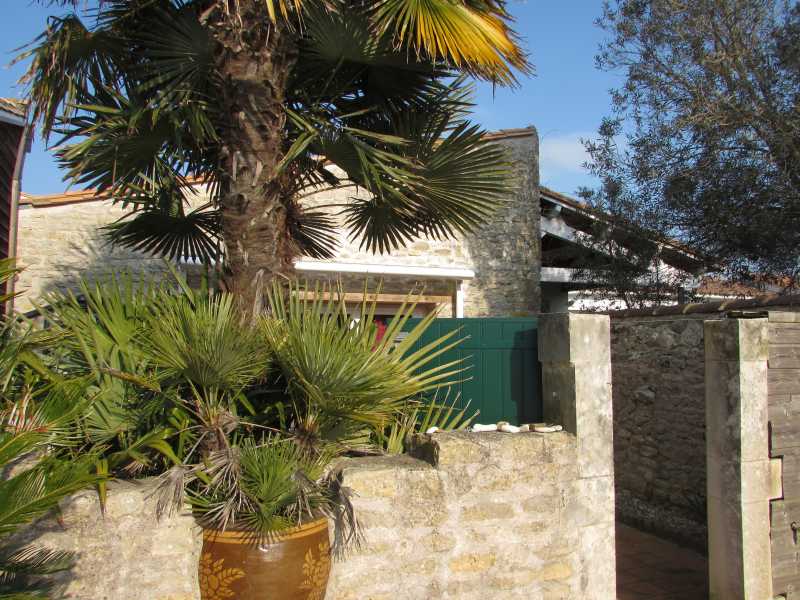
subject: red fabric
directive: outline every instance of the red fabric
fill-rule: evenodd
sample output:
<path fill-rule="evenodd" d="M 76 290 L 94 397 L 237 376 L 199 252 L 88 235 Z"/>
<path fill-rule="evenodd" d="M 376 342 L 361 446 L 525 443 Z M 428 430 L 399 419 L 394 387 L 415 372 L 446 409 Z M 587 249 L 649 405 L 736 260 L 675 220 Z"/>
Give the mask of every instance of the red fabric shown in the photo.
<path fill-rule="evenodd" d="M 381 317 L 376 317 L 374 322 L 377 328 L 376 343 L 380 342 L 384 336 L 387 328 L 387 324 L 385 319 Z"/>

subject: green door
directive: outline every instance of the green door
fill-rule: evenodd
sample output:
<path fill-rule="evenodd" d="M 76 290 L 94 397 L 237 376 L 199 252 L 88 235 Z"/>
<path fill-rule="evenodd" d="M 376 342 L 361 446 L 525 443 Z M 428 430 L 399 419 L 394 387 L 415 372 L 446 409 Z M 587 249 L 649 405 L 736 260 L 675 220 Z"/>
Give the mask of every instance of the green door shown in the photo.
<path fill-rule="evenodd" d="M 467 380 L 454 386 L 450 393 L 460 392 L 462 405 L 470 400 L 470 411 L 479 410 L 480 414 L 475 421 L 486 424 L 503 420 L 515 424 L 541 421 L 542 409 L 540 390 L 540 369 L 537 350 L 537 320 L 533 318 L 443 318 L 434 320 L 416 347 L 428 343 L 454 329 L 460 329 L 457 337 L 466 339 L 454 349 L 437 358 L 433 363 L 440 364 L 461 358 L 468 369 L 463 375 Z M 407 325 L 407 329 L 418 323 L 420 319 L 411 319 Z"/>

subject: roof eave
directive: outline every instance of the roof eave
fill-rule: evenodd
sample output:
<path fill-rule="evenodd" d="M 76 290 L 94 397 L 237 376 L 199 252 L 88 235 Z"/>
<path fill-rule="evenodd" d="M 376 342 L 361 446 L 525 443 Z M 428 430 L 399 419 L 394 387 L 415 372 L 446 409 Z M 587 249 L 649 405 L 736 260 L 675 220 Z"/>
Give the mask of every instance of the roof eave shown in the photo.
<path fill-rule="evenodd" d="M 0 109 L 0 122 L 9 124 L 20 127 L 24 127 L 26 122 L 24 118 L 11 112 Z"/>

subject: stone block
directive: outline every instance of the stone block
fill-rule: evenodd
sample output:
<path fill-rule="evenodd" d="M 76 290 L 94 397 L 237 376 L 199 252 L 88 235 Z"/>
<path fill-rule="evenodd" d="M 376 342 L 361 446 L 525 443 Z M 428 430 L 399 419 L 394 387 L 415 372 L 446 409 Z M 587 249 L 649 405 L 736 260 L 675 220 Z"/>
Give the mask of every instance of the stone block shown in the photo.
<path fill-rule="evenodd" d="M 499 502 L 489 501 L 462 507 L 460 515 L 460 520 L 464 522 L 495 520 L 499 519 L 508 520 L 514 517 L 515 513 L 515 509 L 510 503 L 504 502 Z"/>
<path fill-rule="evenodd" d="M 542 374 L 542 390 L 543 416 L 545 421 L 560 424 L 569 432 L 575 434 L 577 430 L 575 407 L 576 399 L 575 367 L 570 363 L 543 363 Z"/>
<path fill-rule="evenodd" d="M 581 478 L 577 480 L 567 497 L 567 503 L 565 511 L 565 516 L 572 527 L 582 527 L 599 524 L 608 524 L 610 516 L 615 514 L 615 499 L 613 477 L 604 477 Z"/>
<path fill-rule="evenodd" d="M 541 315 L 539 323 L 538 348 L 539 360 L 543 363 L 591 362 L 610 363 L 610 321 L 608 316 L 570 313 L 554 313 Z"/>
<path fill-rule="evenodd" d="M 448 563 L 449 570 L 454 573 L 481 573 L 490 569 L 496 563 L 496 555 L 493 553 L 466 553 L 455 556 Z"/>
<path fill-rule="evenodd" d="M 772 577 L 770 565 L 770 518 L 769 499 L 774 493 L 768 443 L 767 319 L 729 319 L 705 323 L 706 355 L 706 413 L 708 548 L 711 598 L 729 599 L 772 598 Z"/>
<path fill-rule="evenodd" d="M 576 598 L 594 598 L 608 600 L 614 600 L 616 596 L 616 562 L 615 539 L 615 524 L 612 518 L 610 522 L 587 526 L 582 528 L 578 531 L 578 542 L 579 571 L 578 575 L 580 592 Z"/>
<path fill-rule="evenodd" d="M 768 354 L 768 319 L 726 319 L 710 321 L 706 321 L 704 335 L 706 360 L 741 361 L 766 361 Z"/>
<path fill-rule="evenodd" d="M 768 456 L 768 406 L 767 365 L 765 361 L 706 361 L 706 426 L 709 455 L 723 459 L 737 457 L 742 460 L 755 460 Z"/>
<path fill-rule="evenodd" d="M 768 501 L 744 503 L 724 498 L 708 497 L 709 553 L 709 592 L 711 600 L 747 600 L 751 598 L 772 598 L 772 578 L 770 566 L 769 507 Z"/>

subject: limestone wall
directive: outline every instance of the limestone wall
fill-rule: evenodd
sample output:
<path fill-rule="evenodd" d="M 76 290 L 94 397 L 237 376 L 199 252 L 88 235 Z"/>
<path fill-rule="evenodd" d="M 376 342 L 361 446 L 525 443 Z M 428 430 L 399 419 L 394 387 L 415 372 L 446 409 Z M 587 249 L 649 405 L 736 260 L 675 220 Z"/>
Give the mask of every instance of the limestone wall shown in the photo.
<path fill-rule="evenodd" d="M 621 521 L 689 545 L 705 553 L 707 546 L 706 489 L 706 457 L 704 321 L 726 318 L 725 310 L 706 312 L 707 305 L 689 306 L 684 313 L 650 317 L 639 314 L 612 313 L 611 341 L 612 357 L 614 421 L 614 449 L 617 513 Z M 775 414 L 792 414 L 787 394 L 776 392 L 772 400 Z M 791 319 L 799 307 L 770 305 L 770 314 Z M 782 377 L 785 385 L 788 371 L 773 372 L 773 378 Z"/>
<path fill-rule="evenodd" d="M 16 538 L 22 543 L 33 543 L 47 548 L 70 551 L 75 554 L 75 565 L 71 570 L 53 576 L 57 591 L 69 599 L 82 600 L 200 600 L 197 578 L 197 566 L 203 541 L 191 515 L 177 515 L 157 520 L 155 514 L 154 481 L 150 480 L 141 483 L 115 483 L 110 485 L 105 513 L 101 510 L 97 494 L 93 489 L 81 492 L 61 502 L 59 514 L 52 518 L 43 519 Z"/>
<path fill-rule="evenodd" d="M 334 565 L 326 600 L 437 599 L 613 600 L 616 596 L 609 320 L 602 315 L 543 315 L 538 339 L 546 420 L 563 423 L 563 431 L 552 433 L 439 433 L 416 436 L 407 456 L 350 458 L 337 465 L 343 484 L 352 489 L 355 513 L 361 524 L 365 544 Z M 42 520 L 25 531 L 21 541 L 76 552 L 76 568 L 59 576 L 61 591 L 69 598 L 84 600 L 199 600 L 196 566 L 201 545 L 200 532 L 189 514 L 156 521 L 153 480 L 135 484 L 111 484 L 104 515 L 93 490 L 80 493 L 62 501 L 60 515 Z"/>
<path fill-rule="evenodd" d="M 534 129 L 496 134 L 496 141 L 508 147 L 518 178 L 518 192 L 475 234 L 450 240 L 418 239 L 388 254 L 374 254 L 360 247 L 360 241 L 351 239 L 350 231 L 342 227 L 338 236 L 339 248 L 335 261 L 348 263 L 467 268 L 475 271 L 475 278 L 465 283 L 465 316 L 508 316 L 537 313 L 540 305 L 539 282 L 540 245 L 539 237 L 538 138 Z M 66 197 L 30 200 L 21 207 L 19 215 L 18 264 L 25 269 L 19 279 L 16 289 L 23 293 L 14 306 L 23 311 L 31 308 L 31 300 L 52 289 L 74 288 L 81 276 L 91 279 L 122 270 L 164 272 L 162 260 L 107 245 L 99 228 L 115 221 L 125 214 L 121 207 L 108 201 L 74 201 L 64 204 Z M 323 206 L 331 213 L 337 213 L 352 197 L 365 197 L 365 190 L 351 186 L 333 190 L 324 190 L 305 199 L 304 205 Z M 410 282 L 406 279 L 386 277 L 384 289 L 408 293 L 413 288 L 424 289 L 431 294 L 455 294 L 454 281 L 424 280 Z M 351 291 L 363 291 L 363 281 L 353 283 Z M 197 204 L 206 201 L 202 189 L 198 188 Z"/>
<path fill-rule="evenodd" d="M 56 290 L 76 289 L 82 277 L 90 281 L 106 278 L 109 274 L 127 271 L 134 273 L 161 274 L 169 272 L 162 259 L 134 251 L 108 245 L 101 228 L 123 217 L 127 212 L 109 200 L 81 201 L 64 204 L 24 204 L 20 207 L 18 219 L 17 263 L 23 270 L 16 281 L 15 290 L 21 294 L 15 301 L 15 308 L 23 312 L 32 309 L 32 303 L 43 294 Z M 205 202 L 205 192 L 198 186 L 193 202 L 199 204 Z"/>
<path fill-rule="evenodd" d="M 773 588 L 770 530 L 771 509 L 769 501 L 782 496 L 780 477 L 774 477 L 773 461 L 769 458 L 768 353 L 769 324 L 765 313 L 734 314 L 724 319 L 706 321 L 704 325 L 705 345 L 708 551 L 709 598 L 731 600 L 774 599 Z M 790 585 L 788 595 L 777 596 L 789 600 L 794 594 Z"/>
<path fill-rule="evenodd" d="M 705 493 L 706 488 L 704 354 L 703 317 L 671 317 L 644 319 L 612 319 L 611 335 L 614 423 L 614 450 L 617 514 L 623 522 L 688 544 L 704 552 L 706 545 Z"/>
<path fill-rule="evenodd" d="M 612 554 L 606 557 L 596 550 L 589 557 L 580 549 L 587 539 L 585 524 L 613 521 L 613 497 L 599 503 L 596 491 L 580 479 L 576 436 L 566 432 L 545 434 L 451 433 L 420 436 L 412 456 L 376 457 L 345 459 L 340 467 L 343 483 L 354 491 L 354 505 L 366 542 L 333 568 L 326 600 L 375 600 L 401 597 L 405 600 L 509 598 L 568 600 L 583 598 L 589 565 L 610 565 L 613 574 L 613 528 L 607 535 Z M 28 530 L 19 540 L 76 553 L 75 569 L 57 576 L 58 590 L 68 598 L 83 600 L 199 600 L 196 569 L 202 541 L 192 516 L 183 514 L 156 521 L 153 479 L 136 484 L 118 482 L 110 487 L 105 515 L 101 512 L 95 491 L 84 491 L 62 502 L 59 517 L 44 519 Z M 614 598 L 598 591 L 597 600 Z"/>
<path fill-rule="evenodd" d="M 494 433 L 474 434 L 434 434 L 415 451 L 423 460 L 408 457 L 354 459 L 343 467 L 343 482 L 355 491 L 354 505 L 366 539 L 364 546 L 345 561 L 334 566 L 327 600 L 380 600 L 401 597 L 405 600 L 511 598 L 580 598 L 579 513 L 592 510 L 578 492 L 575 437 L 567 433 L 510 435 Z"/>

